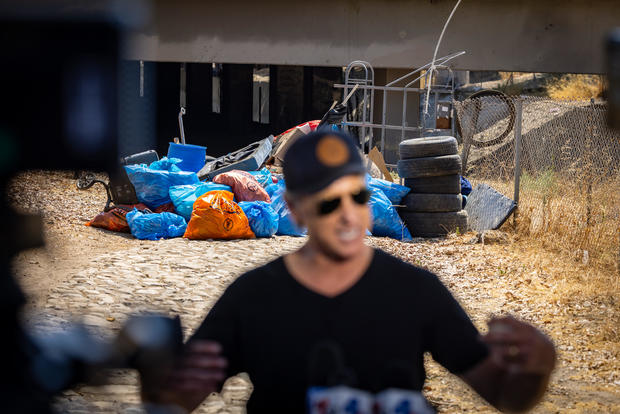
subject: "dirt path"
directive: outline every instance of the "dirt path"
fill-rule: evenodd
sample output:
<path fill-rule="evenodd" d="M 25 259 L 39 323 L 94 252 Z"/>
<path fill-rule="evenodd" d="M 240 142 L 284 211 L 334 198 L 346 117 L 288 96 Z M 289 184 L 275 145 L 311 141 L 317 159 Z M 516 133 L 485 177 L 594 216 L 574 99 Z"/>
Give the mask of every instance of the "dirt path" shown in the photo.
<path fill-rule="evenodd" d="M 47 247 L 21 253 L 14 261 L 15 273 L 30 297 L 26 319 L 38 329 L 59 329 L 65 318 L 77 315 L 95 330 L 110 332 L 119 328 L 128 315 L 148 309 L 181 315 L 186 335 L 193 331 L 225 287 L 241 273 L 300 246 L 305 239 L 285 237 L 231 242 L 172 240 L 153 242 L 135 240 L 128 236 L 86 227 L 82 223 L 103 208 L 105 198 L 102 190 L 92 189 L 86 192 L 76 191 L 70 174 L 34 172 L 21 175 L 11 186 L 13 203 L 26 210 L 42 210 L 45 214 Z M 544 251 L 535 257 L 519 243 L 494 246 L 470 244 L 471 234 L 438 241 L 421 241 L 406 244 L 387 239 L 369 238 L 368 242 L 407 261 L 435 271 L 466 309 L 478 327 L 483 331 L 490 314 L 512 313 L 539 326 L 553 338 L 559 348 L 559 362 L 548 394 L 534 412 L 545 413 L 567 412 L 620 413 L 620 355 L 618 329 L 620 322 L 620 300 L 615 286 L 604 292 L 593 291 L 582 277 L 589 271 Z M 58 408 L 64 412 L 140 412 L 137 380 L 133 372 L 119 371 L 112 376 L 111 384 L 104 387 L 79 387 L 66 393 L 58 400 Z M 489 412 L 495 411 L 429 358 L 427 362 L 428 380 L 425 389 L 426 396 L 444 413 Z"/>

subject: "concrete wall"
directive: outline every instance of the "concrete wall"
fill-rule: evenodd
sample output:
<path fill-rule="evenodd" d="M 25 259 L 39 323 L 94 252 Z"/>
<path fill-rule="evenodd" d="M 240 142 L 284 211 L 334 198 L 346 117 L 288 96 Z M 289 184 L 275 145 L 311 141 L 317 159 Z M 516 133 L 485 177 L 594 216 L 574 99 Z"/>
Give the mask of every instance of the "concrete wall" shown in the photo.
<path fill-rule="evenodd" d="M 419 67 L 430 60 L 442 27 L 456 1 L 442 0 L 316 0 L 311 2 L 269 1 L 234 1 L 158 0 L 153 2 L 150 21 L 144 28 L 133 32 L 127 57 L 135 59 L 167 61 L 285 64 L 315 66 L 342 66 L 356 59 L 367 60 L 376 67 L 406 68 Z M 465 0 L 457 11 L 445 35 L 439 55 L 464 49 L 468 53 L 454 62 L 458 69 L 590 73 L 599 73 L 603 66 L 603 39 L 609 28 L 620 24 L 620 0 Z"/>

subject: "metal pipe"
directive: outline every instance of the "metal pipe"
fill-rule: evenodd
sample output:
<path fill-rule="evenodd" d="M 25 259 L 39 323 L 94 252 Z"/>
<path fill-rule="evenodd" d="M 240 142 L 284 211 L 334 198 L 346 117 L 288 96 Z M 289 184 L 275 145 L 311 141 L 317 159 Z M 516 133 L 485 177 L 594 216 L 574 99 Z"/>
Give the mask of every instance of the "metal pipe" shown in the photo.
<path fill-rule="evenodd" d="M 405 85 L 406 88 L 408 88 L 413 84 L 422 78 L 426 76 L 428 76 L 426 72 L 425 74 L 422 74 L 412 81 Z M 450 70 L 451 72 L 451 68 L 449 66 L 441 65 L 435 65 L 435 68 L 438 69 L 443 69 Z M 423 88 L 419 88 L 423 91 L 421 92 L 425 92 L 427 90 Z M 432 70 L 430 73 L 432 74 Z"/>
<path fill-rule="evenodd" d="M 364 126 L 370 128 L 380 128 L 384 127 L 389 130 L 397 130 L 399 131 L 403 129 L 402 125 L 392 125 L 382 124 L 366 123 L 362 122 L 346 121 L 348 122 L 343 122 L 343 126 L 344 125 L 355 127 L 360 127 Z M 424 129 L 433 130 L 431 129 L 418 126 L 416 127 L 405 127 L 405 131 L 419 131 Z"/>
<path fill-rule="evenodd" d="M 181 63 L 180 68 L 180 99 L 179 104 L 182 108 L 187 106 L 186 101 L 186 84 L 187 80 L 186 63 Z"/>
<path fill-rule="evenodd" d="M 401 92 L 404 90 L 411 92 L 421 93 L 425 91 L 425 90 L 421 88 L 399 87 L 390 87 L 380 86 L 362 85 L 359 87 L 363 89 L 374 90 L 390 91 Z M 334 84 L 333 86 L 336 88 L 349 90 L 348 89 L 350 85 L 340 84 Z M 450 89 L 446 88 L 439 88 L 438 91 L 440 93 L 450 93 Z"/>
<path fill-rule="evenodd" d="M 451 97 L 450 112 L 449 116 L 451 127 L 451 133 L 454 138 L 455 136 L 455 125 L 454 118 L 455 120 L 454 105 L 454 100 L 455 80 L 454 73 L 451 68 L 447 68 L 450 74 L 451 84 Z"/>
<path fill-rule="evenodd" d="M 139 95 L 140 97 L 144 97 L 144 61 L 140 59 L 139 64 Z"/>
<path fill-rule="evenodd" d="M 466 53 L 465 51 L 460 51 L 440 58 L 436 60 L 435 66 L 442 65 L 448 61 L 460 56 Z M 430 61 L 429 63 L 391 82 L 385 85 L 390 86 L 403 80 L 414 74 L 419 72 L 431 66 Z"/>
<path fill-rule="evenodd" d="M 363 94 L 361 116 L 363 121 L 359 137 L 361 146 L 363 147 L 366 139 L 366 126 L 369 122 L 368 121 L 372 122 L 374 101 L 374 91 L 371 89 L 369 94 L 369 87 L 374 86 L 374 70 L 370 64 L 370 63 L 363 61 L 354 61 L 349 64 L 345 70 L 345 81 L 344 90 L 347 95 L 348 96 L 352 94 L 358 86 L 362 86 L 364 90 Z M 364 72 L 364 78 L 351 78 L 351 71 L 356 67 L 361 67 Z M 369 144 L 372 145 L 373 130 L 369 129 Z M 348 130 L 349 123 L 346 116 L 342 124 Z M 349 85 L 353 83 L 357 85 L 349 94 Z M 355 109 L 359 110 L 359 103 Z M 369 103 L 370 105 L 370 110 L 368 107 Z M 369 96 L 370 94 L 370 103 L 369 102 Z"/>
<path fill-rule="evenodd" d="M 343 86 L 343 97 L 348 95 L 349 74 L 349 70 L 350 64 L 345 70 L 344 82 L 345 82 Z M 347 109 L 343 118 L 343 126 L 348 133 L 348 129 L 344 124 L 347 120 L 348 122 L 348 111 Z"/>
<path fill-rule="evenodd" d="M 405 89 L 403 92 L 403 104 L 401 124 L 402 124 L 401 135 L 401 141 L 403 141 L 405 137 L 405 132 L 406 122 L 406 118 L 407 98 L 407 92 Z"/>
<path fill-rule="evenodd" d="M 519 204 L 520 188 L 521 166 L 522 133 L 522 101 L 520 98 L 516 98 L 515 107 L 516 115 L 514 131 L 515 141 L 515 167 L 514 178 L 515 182 L 514 193 L 514 200 L 517 207 L 515 210 L 512 223 L 516 225 L 517 212 Z"/>
<path fill-rule="evenodd" d="M 372 88 L 370 91 L 370 115 L 369 120 L 371 123 L 374 122 L 374 91 Z M 374 133 L 374 129 L 370 127 L 369 132 L 369 149 L 368 147 L 369 153 L 372 148 L 373 144 Z M 375 78 L 374 69 L 371 65 L 370 67 L 371 71 L 371 80 L 373 87 Z"/>
<path fill-rule="evenodd" d="M 364 88 L 363 93 L 362 108 L 363 106 L 362 114 L 362 118 L 363 122 L 366 122 L 367 102 L 367 90 L 368 89 Z M 360 143 L 363 151 L 366 134 L 366 127 L 364 126 L 361 130 Z M 366 79 L 368 79 L 368 73 L 367 68 L 365 68 L 366 74 Z"/>
<path fill-rule="evenodd" d="M 387 91 L 385 88 L 383 91 L 382 113 L 382 118 L 381 131 L 382 129 L 381 138 L 381 151 L 382 155 L 384 153 L 385 145 L 385 137 L 386 123 L 387 101 Z"/>
<path fill-rule="evenodd" d="M 180 129 L 181 142 L 184 146 L 186 144 L 185 137 L 183 122 L 182 116 L 186 113 L 186 111 L 184 107 L 181 107 L 178 116 L 179 129 Z"/>
<path fill-rule="evenodd" d="M 374 122 L 374 90 L 371 89 L 371 94 L 370 115 L 370 119 L 369 119 L 371 123 Z M 373 146 L 374 136 L 374 129 L 370 127 L 369 136 L 369 151 L 371 150 Z M 374 82 L 374 69 L 373 71 L 373 84 Z"/>

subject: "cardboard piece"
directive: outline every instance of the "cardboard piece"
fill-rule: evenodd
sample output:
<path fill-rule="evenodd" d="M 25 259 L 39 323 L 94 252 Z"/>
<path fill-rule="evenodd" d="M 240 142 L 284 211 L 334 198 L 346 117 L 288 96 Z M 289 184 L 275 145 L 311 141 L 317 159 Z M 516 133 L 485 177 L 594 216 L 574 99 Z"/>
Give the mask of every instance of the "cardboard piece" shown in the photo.
<path fill-rule="evenodd" d="M 274 160 L 274 165 L 278 166 L 282 166 L 284 156 L 288 149 L 298 138 L 307 134 L 311 132 L 311 128 L 307 122 L 305 124 L 295 127 L 295 129 L 284 135 L 279 138 L 278 148 L 277 149 L 273 156 Z"/>
<path fill-rule="evenodd" d="M 384 159 L 382 155 L 376 146 L 368 153 L 368 158 L 377 166 L 384 176 L 384 179 L 388 181 L 393 182 L 393 178 L 386 165 Z"/>

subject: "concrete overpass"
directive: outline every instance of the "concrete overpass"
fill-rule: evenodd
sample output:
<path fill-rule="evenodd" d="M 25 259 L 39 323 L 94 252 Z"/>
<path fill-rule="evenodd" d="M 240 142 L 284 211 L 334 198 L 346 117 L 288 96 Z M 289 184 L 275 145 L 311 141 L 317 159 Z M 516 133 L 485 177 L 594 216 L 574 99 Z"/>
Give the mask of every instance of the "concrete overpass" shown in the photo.
<path fill-rule="evenodd" d="M 32 14 L 67 16 L 100 12 L 130 23 L 121 73 L 121 99 L 119 107 L 124 127 L 119 134 L 123 155 L 155 147 L 163 154 L 173 136 L 178 135 L 177 116 L 180 104 L 187 107 L 186 126 L 189 142 L 206 145 L 210 155 L 221 155 L 272 133 L 276 134 L 300 122 L 321 117 L 334 100 L 333 84 L 342 82 L 342 67 L 354 60 L 368 60 L 376 69 L 375 84 L 382 85 L 430 61 L 443 24 L 457 0 L 317 0 L 311 1 L 253 0 L 142 0 L 126 1 L 104 0 L 24 0 L 0 6 L 0 12 L 17 8 Z M 467 54 L 451 62 L 456 69 L 543 72 L 602 73 L 603 68 L 603 39 L 611 27 L 620 24 L 620 0 L 463 0 L 446 32 L 439 55 L 465 50 Z M 258 68 L 269 75 L 260 106 L 268 109 L 258 123 L 253 108 L 258 106 L 253 78 Z M 387 123 L 400 124 L 403 115 L 401 95 L 388 95 Z M 411 95 L 406 116 L 409 125 L 419 124 L 419 100 Z M 392 146 L 399 144 L 400 133 L 387 136 Z M 382 108 L 381 96 L 375 100 L 375 108 Z M 216 72 L 212 63 L 224 64 Z"/>
<path fill-rule="evenodd" d="M 127 57 L 135 60 L 318 66 L 344 66 L 356 59 L 366 60 L 378 68 L 418 68 L 431 59 L 436 42 L 445 21 L 456 1 L 450 0 L 364 0 L 264 1 L 242 0 L 236 1 L 156 0 L 151 3 L 151 17 L 147 24 L 131 34 Z M 603 68 L 603 38 L 613 25 L 620 25 L 620 0 L 463 0 L 445 35 L 440 54 L 463 50 L 468 54 L 453 62 L 456 69 L 543 72 L 602 73 Z"/>

